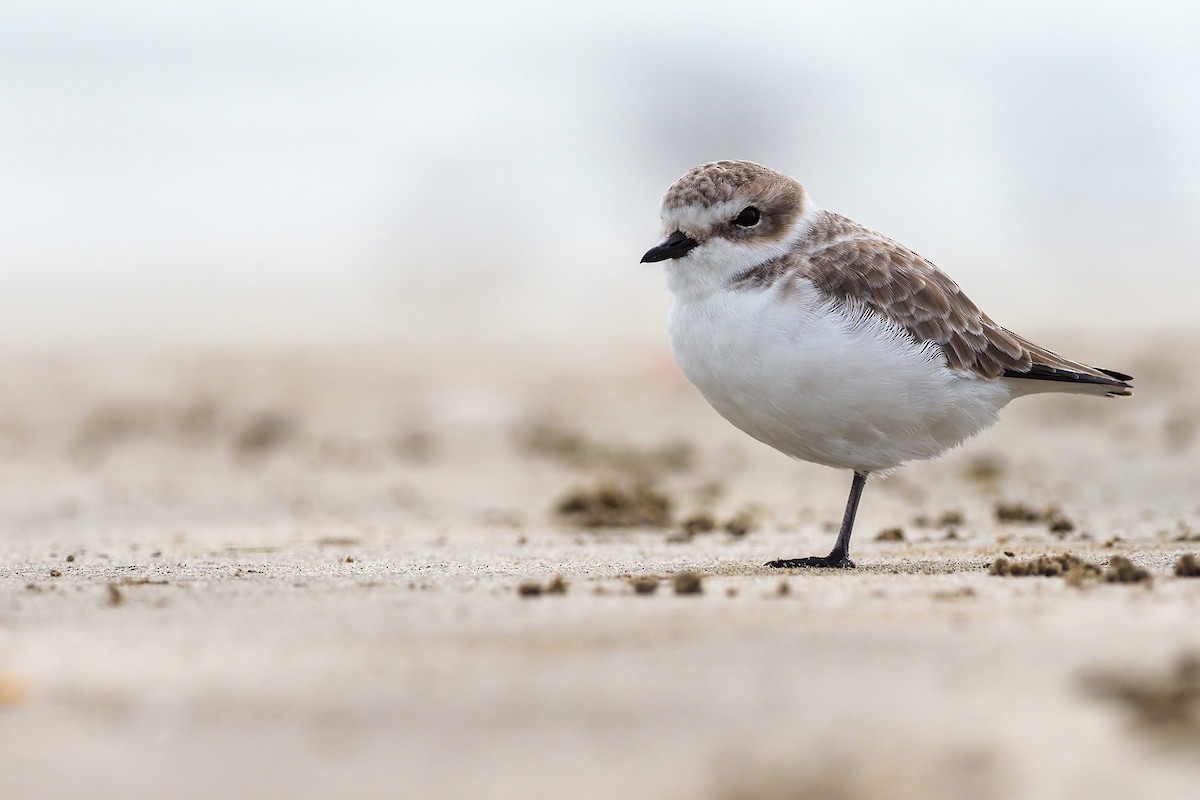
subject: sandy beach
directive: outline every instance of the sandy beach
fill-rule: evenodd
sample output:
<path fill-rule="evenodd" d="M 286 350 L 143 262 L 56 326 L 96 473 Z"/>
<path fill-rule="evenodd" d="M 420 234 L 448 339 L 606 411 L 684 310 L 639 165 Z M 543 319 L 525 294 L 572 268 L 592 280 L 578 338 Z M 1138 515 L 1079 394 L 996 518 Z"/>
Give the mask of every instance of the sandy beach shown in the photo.
<path fill-rule="evenodd" d="M 868 486 L 855 534 L 856 571 L 770 572 L 763 561 L 826 551 L 832 543 L 849 475 L 790 461 L 729 427 L 682 380 L 660 340 L 576 358 L 570 344 L 517 355 L 379 341 L 288 347 L 247 344 L 217 348 L 156 344 L 35 354 L 10 349 L 0 360 L 4 404 L 0 422 L 0 784 L 5 798 L 298 797 L 1109 798 L 1186 796 L 1200 774 L 1200 579 L 1173 574 L 1181 555 L 1200 552 L 1200 407 L 1196 406 L 1195 332 L 1150 332 L 1127 338 L 1055 334 L 1048 343 L 1136 374 L 1137 395 L 1129 401 L 1047 396 L 1015 402 L 997 427 L 937 462 L 916 464 Z M 1040 576 L 993 575 L 998 558 L 1016 567 L 1069 553 L 1080 562 L 1043 561 Z"/>
<path fill-rule="evenodd" d="M 1200 161 L 1200 3 L 767 3 L 239 3 L 15 2 L 0 11 L 0 787 L 0 800 L 1133 800 L 1200 797 Z M 812 203 L 888 236 L 939 267 L 996 323 L 1065 357 L 1134 376 L 1132 397 L 1031 396 L 1012 402 L 997 425 L 941 458 L 870 479 L 857 514 L 850 570 L 769 570 L 766 561 L 829 553 L 843 515 L 851 474 L 791 460 L 733 428 L 685 381 L 667 345 L 671 281 L 643 255 L 678 232 L 699 241 L 711 223 L 781 265 L 798 193 L 756 195 L 690 221 L 661 214 L 664 192 L 691 167 L 721 159 L 750 160 L 796 178 Z M 915 267 L 886 285 L 834 252 L 868 254 L 872 234 L 846 233 L 810 263 L 824 292 L 846 280 L 901 304 L 925 337 L 945 313 L 920 262 L 892 251 L 886 272 Z M 766 314 L 752 322 L 820 344 L 822 335 Z M 771 271 L 747 263 L 733 281 L 743 289 Z"/>

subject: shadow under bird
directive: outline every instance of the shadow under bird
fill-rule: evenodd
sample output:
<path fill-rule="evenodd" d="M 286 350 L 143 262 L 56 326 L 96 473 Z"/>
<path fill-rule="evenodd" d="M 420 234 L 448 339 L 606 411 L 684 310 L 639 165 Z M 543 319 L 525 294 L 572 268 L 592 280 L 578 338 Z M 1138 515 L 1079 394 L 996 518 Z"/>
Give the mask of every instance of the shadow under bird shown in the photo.
<path fill-rule="evenodd" d="M 1068 360 L 994 323 L 934 264 L 900 244 L 849 219 L 817 207 L 799 182 L 775 170 L 747 161 L 717 161 L 692 168 L 667 190 L 660 208 L 666 238 L 643 255 L 642 262 L 663 262 L 672 297 L 668 325 L 671 348 L 682 370 L 718 413 L 745 433 L 793 458 L 853 471 L 851 489 L 838 537 L 830 555 L 770 561 L 770 567 L 854 567 L 848 549 L 856 512 L 868 475 L 887 472 L 911 460 L 935 458 L 995 423 L 1003 406 L 1019 396 L 1045 392 L 1067 392 L 1107 397 L 1132 395 L 1129 375 Z"/>

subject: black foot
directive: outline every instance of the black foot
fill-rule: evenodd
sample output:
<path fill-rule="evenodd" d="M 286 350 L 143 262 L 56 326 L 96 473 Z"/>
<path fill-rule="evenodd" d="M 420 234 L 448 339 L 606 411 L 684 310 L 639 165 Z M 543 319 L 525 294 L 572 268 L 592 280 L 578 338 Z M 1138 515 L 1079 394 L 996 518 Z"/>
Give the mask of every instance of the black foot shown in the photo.
<path fill-rule="evenodd" d="M 765 566 L 773 568 L 828 568 L 851 569 L 856 567 L 855 563 L 846 556 L 839 554 L 830 554 L 829 556 L 774 560 L 766 563 Z"/>

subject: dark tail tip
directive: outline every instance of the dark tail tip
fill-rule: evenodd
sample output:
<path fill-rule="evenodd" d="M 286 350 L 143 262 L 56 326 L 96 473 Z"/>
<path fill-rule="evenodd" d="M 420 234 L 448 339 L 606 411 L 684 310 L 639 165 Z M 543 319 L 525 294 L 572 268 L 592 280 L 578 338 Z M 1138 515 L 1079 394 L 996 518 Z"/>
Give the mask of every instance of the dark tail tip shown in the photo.
<path fill-rule="evenodd" d="M 1131 375 L 1112 370 L 1097 367 L 1093 367 L 1098 371 L 1118 380 L 1125 382 L 1133 380 Z"/>

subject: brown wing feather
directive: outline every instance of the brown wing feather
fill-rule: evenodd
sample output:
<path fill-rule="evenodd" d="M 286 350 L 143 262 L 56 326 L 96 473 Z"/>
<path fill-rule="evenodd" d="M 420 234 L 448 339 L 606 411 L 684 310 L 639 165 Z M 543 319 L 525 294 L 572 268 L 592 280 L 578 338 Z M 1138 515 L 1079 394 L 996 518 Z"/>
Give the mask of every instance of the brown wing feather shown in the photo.
<path fill-rule="evenodd" d="M 830 214 L 837 235 L 806 254 L 803 272 L 821 292 L 840 301 L 860 305 L 902 327 L 918 342 L 935 342 L 951 367 L 974 372 L 988 378 L 1000 378 L 1006 370 L 1027 371 L 1032 365 L 1031 352 L 1021 341 L 988 318 L 950 278 L 917 254 L 899 244 L 839 216 Z"/>
<path fill-rule="evenodd" d="M 1037 346 L 996 324 L 964 294 L 955 282 L 928 261 L 907 248 L 842 216 L 826 212 L 807 241 L 810 248 L 797 259 L 800 271 L 824 294 L 841 302 L 860 305 L 906 330 L 918 342 L 933 342 L 940 348 L 949 366 L 994 379 L 1005 376 L 1086 382 L 1128 388 L 1119 373 L 1108 373 L 1069 360 Z"/>

